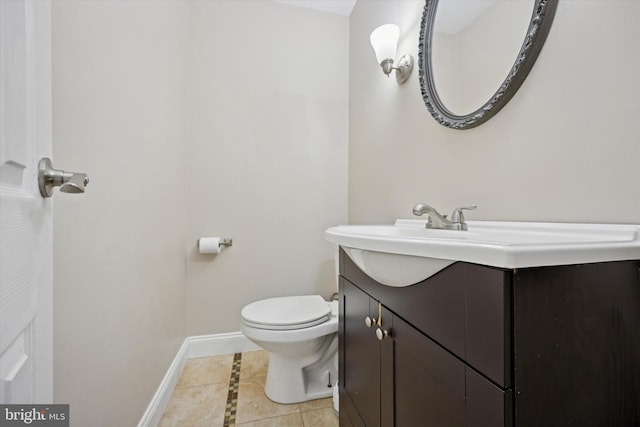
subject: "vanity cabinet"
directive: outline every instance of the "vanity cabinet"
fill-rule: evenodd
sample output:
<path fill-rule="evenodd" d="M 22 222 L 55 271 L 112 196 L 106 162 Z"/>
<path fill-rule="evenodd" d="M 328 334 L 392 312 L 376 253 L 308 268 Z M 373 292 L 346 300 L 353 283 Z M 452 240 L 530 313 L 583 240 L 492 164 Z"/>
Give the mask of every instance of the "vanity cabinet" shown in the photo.
<path fill-rule="evenodd" d="M 357 268 L 345 254 L 341 253 L 340 296 L 341 300 L 340 343 L 340 426 L 482 426 L 511 427 L 511 390 L 497 386 L 510 383 L 509 360 L 505 357 L 510 351 L 509 335 L 503 329 L 510 324 L 510 317 L 506 315 L 505 306 L 509 297 L 509 287 L 504 286 L 504 272 L 490 272 L 477 276 L 477 304 L 466 304 L 464 300 L 475 293 L 466 291 L 464 281 L 455 279 L 468 270 L 455 266 L 428 285 L 393 288 L 380 285 Z M 466 355 L 485 371 L 481 373 L 464 362 Z M 467 327 L 467 319 L 473 324 Z"/>
<path fill-rule="evenodd" d="M 341 249 L 340 258 L 340 426 L 436 426 L 494 427 L 531 426 L 639 426 L 640 420 L 640 261 L 631 261 L 511 270 L 461 263 L 455 263 L 422 282 L 406 287 L 385 286 L 366 276 Z"/>

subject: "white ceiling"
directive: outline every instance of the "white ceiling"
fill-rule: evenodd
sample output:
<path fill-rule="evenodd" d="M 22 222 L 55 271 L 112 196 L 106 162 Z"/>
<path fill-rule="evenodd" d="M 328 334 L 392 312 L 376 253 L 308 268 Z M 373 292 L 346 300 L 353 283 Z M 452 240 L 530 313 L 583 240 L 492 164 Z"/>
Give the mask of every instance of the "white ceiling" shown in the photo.
<path fill-rule="evenodd" d="M 273 0 L 278 2 L 322 11 L 347 16 L 349 16 L 357 0 Z"/>

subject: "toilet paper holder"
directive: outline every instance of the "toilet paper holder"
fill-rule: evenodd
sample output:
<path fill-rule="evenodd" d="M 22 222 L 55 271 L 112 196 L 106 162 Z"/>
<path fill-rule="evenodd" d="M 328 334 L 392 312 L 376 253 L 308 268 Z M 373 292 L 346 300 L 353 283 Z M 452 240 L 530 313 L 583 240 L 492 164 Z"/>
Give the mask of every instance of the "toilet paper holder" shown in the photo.
<path fill-rule="evenodd" d="M 231 238 L 223 238 L 225 237 L 221 238 L 219 245 L 222 246 L 228 247 L 233 246 L 233 239 Z"/>
<path fill-rule="evenodd" d="M 233 238 L 221 237 L 219 242 L 219 246 L 222 247 L 222 246 L 227 247 L 233 246 Z M 200 243 L 200 239 L 198 239 L 197 239 L 196 244 L 198 247 Z"/>

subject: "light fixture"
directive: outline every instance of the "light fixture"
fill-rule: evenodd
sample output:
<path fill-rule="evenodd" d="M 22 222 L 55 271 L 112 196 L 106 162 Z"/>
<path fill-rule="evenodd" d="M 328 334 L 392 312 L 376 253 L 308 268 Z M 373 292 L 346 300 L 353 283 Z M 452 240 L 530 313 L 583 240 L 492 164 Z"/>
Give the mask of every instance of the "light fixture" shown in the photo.
<path fill-rule="evenodd" d="M 396 50 L 399 37 L 399 27 L 394 24 L 385 24 L 375 29 L 370 36 L 370 42 L 375 52 L 377 60 L 385 74 L 389 76 L 392 70 L 396 70 L 396 79 L 399 84 L 406 82 L 410 75 L 413 67 L 413 59 L 411 55 L 407 54 L 403 55 L 398 62 L 397 66 L 394 66 L 394 59 L 396 55 Z"/>

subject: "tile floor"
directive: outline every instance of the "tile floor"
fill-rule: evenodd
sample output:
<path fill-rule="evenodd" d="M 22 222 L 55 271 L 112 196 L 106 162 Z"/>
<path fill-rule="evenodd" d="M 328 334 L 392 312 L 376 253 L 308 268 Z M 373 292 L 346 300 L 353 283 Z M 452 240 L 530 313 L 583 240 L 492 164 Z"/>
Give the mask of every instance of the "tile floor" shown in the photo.
<path fill-rule="evenodd" d="M 263 393 L 269 354 L 265 351 L 243 352 L 240 357 L 239 381 L 234 381 L 232 376 L 237 379 L 237 368 L 234 372 L 234 354 L 193 359 L 188 360 L 162 417 L 158 427 L 224 427 L 228 426 L 249 427 L 338 427 L 338 419 L 334 412 L 331 398 L 323 399 L 297 404 L 282 405 L 270 401 Z M 237 390 L 237 401 L 234 394 Z"/>

